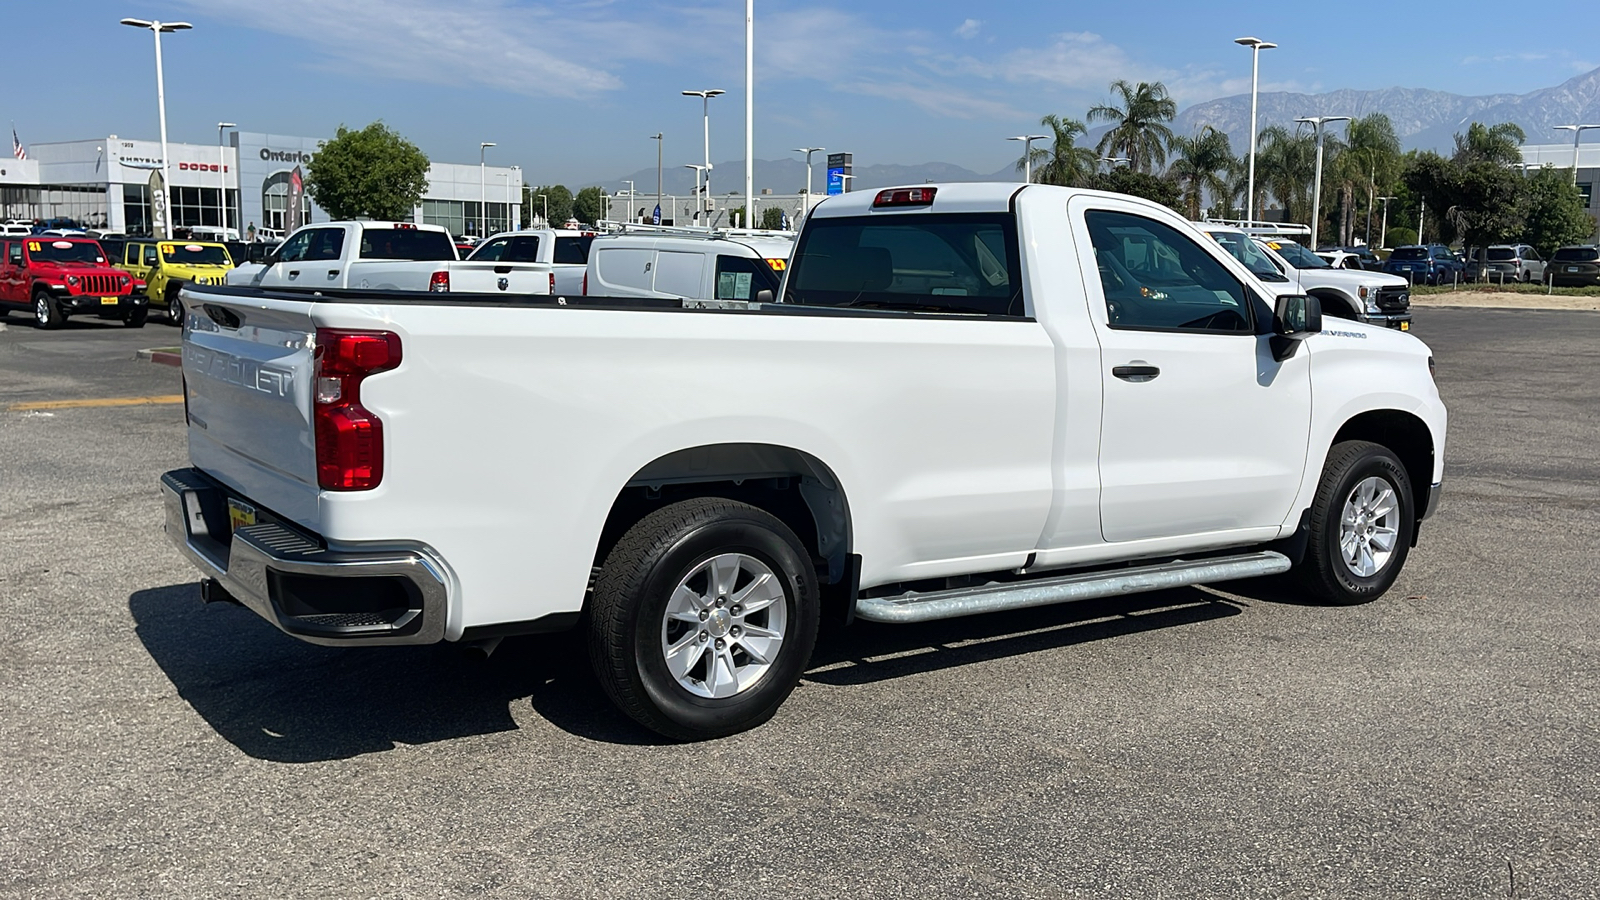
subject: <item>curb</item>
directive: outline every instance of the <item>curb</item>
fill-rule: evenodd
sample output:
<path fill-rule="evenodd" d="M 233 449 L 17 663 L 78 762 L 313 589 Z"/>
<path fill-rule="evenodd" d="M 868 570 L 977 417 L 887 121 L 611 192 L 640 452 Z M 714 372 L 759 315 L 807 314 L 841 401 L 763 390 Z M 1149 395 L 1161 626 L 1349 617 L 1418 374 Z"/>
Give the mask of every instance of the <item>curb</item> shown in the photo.
<path fill-rule="evenodd" d="M 181 367 L 181 353 L 175 349 L 165 348 L 154 348 L 152 349 L 143 349 L 136 351 L 135 358 L 149 361 L 153 363 L 175 367 Z"/>

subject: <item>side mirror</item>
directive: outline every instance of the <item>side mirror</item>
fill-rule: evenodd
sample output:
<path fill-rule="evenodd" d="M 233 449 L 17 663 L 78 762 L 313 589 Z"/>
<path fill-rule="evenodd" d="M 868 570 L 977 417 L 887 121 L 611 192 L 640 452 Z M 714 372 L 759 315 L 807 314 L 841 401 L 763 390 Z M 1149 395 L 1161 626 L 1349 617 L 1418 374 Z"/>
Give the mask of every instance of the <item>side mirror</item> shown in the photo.
<path fill-rule="evenodd" d="M 1322 315 L 1319 299 L 1305 295 L 1285 295 L 1277 298 L 1273 322 L 1273 336 L 1271 341 L 1275 359 L 1281 362 L 1291 358 L 1297 350 L 1300 341 L 1322 331 Z"/>
<path fill-rule="evenodd" d="M 774 302 L 774 292 L 769 289 L 763 289 L 757 291 L 754 298 L 754 302 L 761 304 L 770 304 Z"/>

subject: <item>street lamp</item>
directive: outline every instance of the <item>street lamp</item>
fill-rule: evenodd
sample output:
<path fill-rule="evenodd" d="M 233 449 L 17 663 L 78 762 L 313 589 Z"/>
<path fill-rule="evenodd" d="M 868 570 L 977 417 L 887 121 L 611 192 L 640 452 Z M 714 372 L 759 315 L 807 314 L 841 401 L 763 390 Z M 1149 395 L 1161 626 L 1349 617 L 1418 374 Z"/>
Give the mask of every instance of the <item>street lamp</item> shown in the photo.
<path fill-rule="evenodd" d="M 703 172 L 708 172 L 708 167 L 694 164 L 685 164 L 684 167 L 695 170 L 696 182 L 695 192 L 699 211 L 696 217 L 702 217 L 706 211 L 706 201 L 702 196 L 702 190 L 701 181 Z"/>
<path fill-rule="evenodd" d="M 548 210 L 547 195 L 538 193 L 537 197 L 541 200 L 542 212 L 542 217 L 545 228 L 550 228 L 550 223 L 548 216 Z"/>
<path fill-rule="evenodd" d="M 1572 170 L 1573 185 L 1577 183 L 1577 173 L 1579 158 L 1579 144 L 1582 132 L 1586 130 L 1600 129 L 1600 124 L 1573 124 L 1555 126 L 1555 130 L 1568 130 L 1574 132 L 1574 146 Z"/>
<path fill-rule="evenodd" d="M 1101 161 L 1109 163 L 1111 168 L 1115 168 L 1119 164 L 1126 164 L 1131 162 L 1131 158 L 1118 156 L 1108 156 L 1106 157 L 1099 157 Z"/>
<path fill-rule="evenodd" d="M 708 89 L 706 90 L 685 90 L 680 93 L 685 96 L 693 96 L 700 97 L 703 101 L 704 159 L 705 196 L 703 202 L 709 204 L 710 186 L 709 182 L 712 167 L 709 148 L 709 99 L 727 93 L 720 89 Z M 702 212 L 709 211 L 703 205 Z"/>
<path fill-rule="evenodd" d="M 662 207 L 663 191 L 662 151 L 664 144 L 662 133 L 658 133 L 651 138 L 658 143 L 658 174 L 655 212 L 652 216 L 652 223 L 657 225 L 661 224 L 660 220 Z"/>
<path fill-rule="evenodd" d="M 1255 163 L 1257 139 L 1257 112 L 1259 77 L 1259 52 L 1264 49 L 1275 49 L 1278 45 L 1252 37 L 1235 38 L 1235 43 L 1252 48 L 1252 73 L 1251 114 L 1247 171 L 1247 200 L 1246 225 L 1250 224 L 1257 214 L 1255 207 Z"/>
<path fill-rule="evenodd" d="M 1311 224 L 1310 249 L 1314 252 L 1318 246 L 1318 237 L 1320 222 L 1320 202 L 1323 161 L 1323 125 L 1339 121 L 1351 121 L 1351 116 L 1314 116 L 1295 118 L 1297 123 L 1312 124 L 1315 132 L 1316 152 L 1313 213 Z"/>
<path fill-rule="evenodd" d="M 628 186 L 627 194 L 628 198 L 628 213 L 627 222 L 632 223 L 634 215 L 634 199 L 635 192 L 634 188 L 635 182 L 632 180 L 625 180 L 622 182 Z"/>
<path fill-rule="evenodd" d="M 485 154 L 486 149 L 497 146 L 494 142 L 480 142 L 480 218 L 478 239 L 482 240 L 485 236 L 484 231 L 486 224 Z"/>
<path fill-rule="evenodd" d="M 512 183 L 512 177 L 507 178 L 507 208 L 508 230 L 518 230 L 522 224 L 520 220 L 520 199 L 522 191 L 522 174 L 520 166 L 514 165 L 510 167 L 516 183 L 515 199 L 513 198 Z M 514 217 L 511 211 L 514 207 L 517 211 Z"/>
<path fill-rule="evenodd" d="M 1379 248 L 1386 247 L 1386 239 L 1387 221 L 1389 202 L 1398 198 L 1394 196 L 1382 196 L 1375 199 L 1384 203 L 1383 207 L 1382 224 L 1380 233 Z"/>
<path fill-rule="evenodd" d="M 161 200 L 163 215 L 163 238 L 170 239 L 172 235 L 172 219 L 170 198 L 170 169 L 164 91 L 164 76 L 161 47 L 161 35 L 193 28 L 191 23 L 150 21 L 132 18 L 125 18 L 119 21 L 123 25 L 151 30 L 154 35 L 159 117 L 162 149 L 162 177 Z"/>
<path fill-rule="evenodd" d="M 1048 135 L 1023 135 L 1019 136 L 1007 137 L 1006 140 L 1023 142 L 1025 147 L 1023 157 L 1025 172 L 1025 182 L 1031 183 L 1031 145 L 1034 140 L 1046 139 Z"/>
<path fill-rule="evenodd" d="M 823 151 L 827 148 L 821 147 L 809 147 L 805 148 L 794 148 L 792 152 L 800 152 L 806 154 L 806 169 L 807 173 L 805 189 L 806 199 L 809 207 L 809 202 L 812 197 L 812 163 L 811 158 L 813 153 Z"/>
<path fill-rule="evenodd" d="M 237 127 L 235 123 L 219 122 L 219 177 L 220 181 L 219 204 L 219 230 L 222 238 L 227 239 L 226 192 L 226 156 L 223 141 L 223 133 L 225 129 Z"/>

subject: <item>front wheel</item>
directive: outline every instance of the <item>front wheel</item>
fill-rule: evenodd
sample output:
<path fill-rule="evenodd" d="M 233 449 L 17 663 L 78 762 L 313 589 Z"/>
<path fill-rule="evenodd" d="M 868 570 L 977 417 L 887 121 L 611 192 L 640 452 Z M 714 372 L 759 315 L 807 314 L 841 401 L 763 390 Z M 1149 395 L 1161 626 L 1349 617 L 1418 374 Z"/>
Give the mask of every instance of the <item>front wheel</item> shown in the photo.
<path fill-rule="evenodd" d="M 41 290 L 34 293 L 34 305 L 35 319 L 38 326 L 43 329 L 51 330 L 61 328 L 65 321 L 65 316 L 60 312 L 59 308 L 47 291 Z"/>
<path fill-rule="evenodd" d="M 664 507 L 636 523 L 607 555 L 593 592 L 589 641 L 591 659 L 601 686 L 622 711 L 648 728 L 675 740 L 703 740 L 748 730 L 770 719 L 796 686 L 813 649 L 820 616 L 818 589 L 807 550 L 784 523 L 757 507 L 719 498 L 699 498 Z"/>
<path fill-rule="evenodd" d="M 166 290 L 167 308 L 167 322 L 175 326 L 181 326 L 184 320 L 184 307 L 180 297 L 181 285 L 177 284 L 170 284 Z"/>
<path fill-rule="evenodd" d="M 1415 512 L 1411 482 L 1402 462 L 1387 448 L 1364 440 L 1337 443 L 1330 452 L 1311 510 L 1309 538 L 1304 558 L 1297 568 L 1302 583 L 1313 595 L 1328 603 L 1351 605 L 1375 600 L 1392 586 L 1406 560 L 1415 526 Z"/>

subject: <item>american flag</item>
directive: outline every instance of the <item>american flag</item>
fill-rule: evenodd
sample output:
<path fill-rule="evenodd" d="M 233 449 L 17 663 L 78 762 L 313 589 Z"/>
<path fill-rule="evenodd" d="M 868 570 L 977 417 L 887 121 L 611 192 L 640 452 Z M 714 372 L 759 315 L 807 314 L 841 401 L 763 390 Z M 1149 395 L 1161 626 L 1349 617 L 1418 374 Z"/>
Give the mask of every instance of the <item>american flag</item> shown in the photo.
<path fill-rule="evenodd" d="M 13 154 L 16 159 L 21 160 L 25 160 L 27 156 L 26 152 L 17 135 L 16 129 L 13 124 Z"/>

